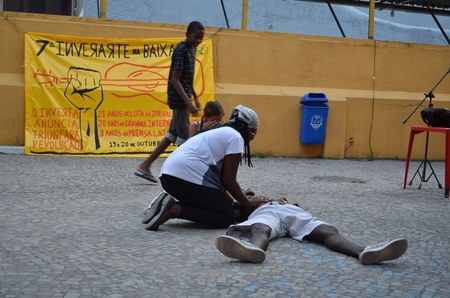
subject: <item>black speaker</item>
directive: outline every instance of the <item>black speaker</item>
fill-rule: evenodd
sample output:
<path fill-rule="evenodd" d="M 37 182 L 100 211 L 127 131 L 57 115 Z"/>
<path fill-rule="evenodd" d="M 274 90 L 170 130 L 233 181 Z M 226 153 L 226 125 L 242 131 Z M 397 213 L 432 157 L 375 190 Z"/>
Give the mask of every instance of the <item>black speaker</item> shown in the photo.
<path fill-rule="evenodd" d="M 450 128 L 450 110 L 446 108 L 425 108 L 425 109 L 421 111 L 421 116 L 423 120 L 428 126 L 435 127 L 443 127 Z"/>

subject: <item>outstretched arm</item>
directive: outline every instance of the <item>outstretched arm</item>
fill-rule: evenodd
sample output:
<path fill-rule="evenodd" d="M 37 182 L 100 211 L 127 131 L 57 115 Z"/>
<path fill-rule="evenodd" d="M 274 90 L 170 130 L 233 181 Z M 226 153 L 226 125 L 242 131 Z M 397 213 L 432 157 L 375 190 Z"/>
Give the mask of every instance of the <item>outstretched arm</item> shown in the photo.
<path fill-rule="evenodd" d="M 259 205 L 260 203 L 269 201 L 264 197 L 260 196 L 248 198 L 243 192 L 237 180 L 237 173 L 241 158 L 241 154 L 231 154 L 225 156 L 222 171 L 222 180 L 225 187 L 225 190 L 229 192 L 232 197 L 238 201 L 243 209 L 248 213 Z"/>

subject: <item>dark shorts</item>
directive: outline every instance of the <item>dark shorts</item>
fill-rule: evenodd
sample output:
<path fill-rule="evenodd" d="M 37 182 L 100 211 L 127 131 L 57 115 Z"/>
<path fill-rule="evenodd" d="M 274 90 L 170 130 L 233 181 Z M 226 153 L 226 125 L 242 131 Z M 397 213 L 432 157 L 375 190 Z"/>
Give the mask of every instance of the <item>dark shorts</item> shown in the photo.
<path fill-rule="evenodd" d="M 187 108 L 178 108 L 172 110 L 173 115 L 170 123 L 169 130 L 165 137 L 173 143 L 179 145 L 183 144 L 189 137 L 189 124 L 190 126 L 189 117 L 190 114 Z"/>

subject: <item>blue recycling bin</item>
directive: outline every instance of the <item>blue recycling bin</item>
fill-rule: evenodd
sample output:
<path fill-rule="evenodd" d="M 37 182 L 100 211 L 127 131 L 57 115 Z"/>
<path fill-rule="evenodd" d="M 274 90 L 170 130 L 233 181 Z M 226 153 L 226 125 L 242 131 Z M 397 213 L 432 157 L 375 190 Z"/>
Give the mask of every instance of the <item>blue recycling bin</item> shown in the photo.
<path fill-rule="evenodd" d="M 301 99 L 300 102 L 303 105 L 302 110 L 302 118 L 300 132 L 300 139 L 301 143 L 306 144 L 323 144 L 325 139 L 326 126 L 329 106 L 326 104 L 328 100 L 325 94 L 316 92 L 306 93 Z"/>

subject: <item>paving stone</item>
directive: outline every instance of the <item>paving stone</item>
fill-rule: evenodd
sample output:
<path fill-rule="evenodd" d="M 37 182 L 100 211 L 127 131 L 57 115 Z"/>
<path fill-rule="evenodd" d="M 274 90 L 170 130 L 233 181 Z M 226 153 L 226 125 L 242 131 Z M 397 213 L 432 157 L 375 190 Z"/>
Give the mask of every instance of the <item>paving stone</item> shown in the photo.
<path fill-rule="evenodd" d="M 366 297 L 449 297 L 448 281 L 450 277 L 450 231 L 448 227 L 450 200 L 444 198 L 444 193 L 432 179 L 418 188 L 418 178 L 404 190 L 403 185 L 404 160 L 343 160 L 287 158 L 253 158 L 254 167 L 240 166 L 238 177 L 242 187 L 270 197 L 286 197 L 339 229 L 340 233 L 362 245 L 366 245 L 398 237 L 406 237 L 409 241 L 409 249 L 402 258 L 381 265 L 363 266 L 356 259 L 338 254 L 316 244 L 284 238 L 272 241 L 263 264 L 240 263 L 227 258 L 215 249 L 214 240 L 225 229 L 211 229 L 183 220 L 172 220 L 162 225 L 157 232 L 146 231 L 141 221 L 144 208 L 161 190 L 160 185 L 150 185 L 132 173 L 141 160 L 136 158 L 102 158 L 47 156 L 27 156 L 19 154 L 0 154 L 0 269 L 0 297 Z M 443 184 L 444 162 L 432 162 L 434 170 Z M 164 159 L 160 158 L 153 166 L 156 173 Z M 413 162 L 410 169 L 412 174 L 420 162 Z"/>

